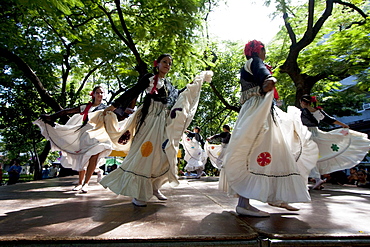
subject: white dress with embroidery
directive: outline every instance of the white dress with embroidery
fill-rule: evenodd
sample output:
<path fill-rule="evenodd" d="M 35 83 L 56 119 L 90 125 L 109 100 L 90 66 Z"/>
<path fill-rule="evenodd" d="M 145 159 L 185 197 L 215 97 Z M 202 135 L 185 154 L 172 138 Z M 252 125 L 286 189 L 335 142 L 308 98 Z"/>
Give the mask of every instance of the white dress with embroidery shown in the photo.
<path fill-rule="evenodd" d="M 255 199 L 264 202 L 273 202 L 282 201 L 290 203 L 299 202 L 310 202 L 310 196 L 307 189 L 308 174 L 315 165 L 318 158 L 318 149 L 316 144 L 310 139 L 311 134 L 306 127 L 302 125 L 301 121 L 286 113 L 274 106 L 274 119 L 272 116 L 271 110 L 273 99 L 273 91 L 269 92 L 264 96 L 259 95 L 259 87 L 255 87 L 250 90 L 251 97 L 245 101 L 241 109 L 228 146 L 223 163 L 227 184 L 223 186 L 223 189 L 228 189 L 229 194 L 237 194 L 246 198 Z"/>
<path fill-rule="evenodd" d="M 117 194 L 133 197 L 139 200 L 148 201 L 153 195 L 153 190 L 158 189 L 167 181 L 174 185 L 178 185 L 177 174 L 177 157 L 179 142 L 183 133 L 189 125 L 192 120 L 198 105 L 201 87 L 204 79 L 205 74 L 202 73 L 196 77 L 192 84 L 188 84 L 186 88 L 179 96 L 175 104 L 169 112 L 166 105 L 161 102 L 152 100 L 145 121 L 136 134 L 135 131 L 142 108 L 141 106 L 131 117 L 132 119 L 127 126 L 132 129 L 131 132 L 134 136 L 130 149 L 122 164 L 115 170 L 103 178 L 100 183 L 105 187 Z M 153 86 L 152 82 L 147 90 L 149 93 Z M 157 88 L 162 84 L 158 83 Z M 122 133 L 127 130 L 122 129 Z"/>
<path fill-rule="evenodd" d="M 319 158 L 316 166 L 309 175 L 315 178 L 320 178 L 320 175 L 327 174 L 337 171 L 351 168 L 360 163 L 370 150 L 370 141 L 366 134 L 346 128 L 335 129 L 327 132 L 321 130 L 317 127 L 308 127 L 308 128 L 312 134 L 312 140 L 316 142 L 319 149 Z M 318 110 L 311 113 L 319 123 L 325 116 Z M 291 107 L 290 112 L 298 117 L 301 115 L 301 111 L 295 107 Z"/>
<path fill-rule="evenodd" d="M 183 145 L 184 151 L 185 152 L 184 159 L 187 163 L 184 169 L 187 171 L 203 170 L 205 169 L 205 165 L 207 161 L 207 155 L 205 151 L 202 148 L 200 144 L 195 138 L 191 138 L 189 137 L 185 134 L 183 134 L 182 139 L 180 143 Z"/>
<path fill-rule="evenodd" d="M 77 171 L 87 170 L 89 158 L 93 155 L 99 154 L 98 163 L 105 160 L 101 160 L 112 152 L 112 143 L 110 138 L 106 132 L 104 125 L 104 118 L 102 114 L 103 110 L 92 112 L 95 108 L 91 107 L 88 114 L 89 121 L 85 126 L 81 128 L 83 115 L 79 114 L 73 115 L 65 125 L 63 125 L 56 123 L 54 127 L 45 123 L 40 118 L 33 123 L 40 127 L 41 133 L 46 139 L 50 141 L 52 151 L 61 151 L 61 165 L 66 168 L 70 168 Z M 87 105 L 82 105 L 80 110 L 82 113 Z M 113 113 L 109 118 L 115 119 L 115 117 Z"/>

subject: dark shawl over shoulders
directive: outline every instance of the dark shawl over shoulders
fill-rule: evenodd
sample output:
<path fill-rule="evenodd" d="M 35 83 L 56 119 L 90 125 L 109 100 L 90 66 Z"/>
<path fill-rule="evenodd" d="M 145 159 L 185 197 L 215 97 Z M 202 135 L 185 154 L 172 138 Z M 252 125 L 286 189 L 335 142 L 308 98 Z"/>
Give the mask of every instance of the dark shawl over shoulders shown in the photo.
<path fill-rule="evenodd" d="M 245 70 L 244 66 L 242 67 L 240 71 L 241 75 L 240 82 L 242 87 L 242 91 L 245 91 L 251 88 L 258 86 L 262 87 L 264 82 L 267 78 L 271 77 L 271 73 L 270 72 L 266 67 L 262 60 L 258 57 L 253 57 L 252 60 L 250 68 L 253 75 Z"/>
<path fill-rule="evenodd" d="M 304 125 L 308 127 L 318 127 L 319 123 L 315 117 L 313 115 L 307 108 L 303 108 L 302 110 L 301 108 L 301 120 L 303 124 Z M 323 110 L 319 109 L 319 110 L 324 116 L 324 117 L 321 121 L 328 124 L 335 124 L 333 123 L 337 120 L 336 119 L 330 116 L 325 112 Z"/>

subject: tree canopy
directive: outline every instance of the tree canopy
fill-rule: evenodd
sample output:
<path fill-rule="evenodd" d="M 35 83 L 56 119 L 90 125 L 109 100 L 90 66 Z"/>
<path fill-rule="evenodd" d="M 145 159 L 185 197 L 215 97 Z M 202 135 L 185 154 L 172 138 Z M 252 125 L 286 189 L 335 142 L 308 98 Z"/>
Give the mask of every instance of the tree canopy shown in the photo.
<path fill-rule="evenodd" d="M 369 10 L 368 1 L 353 0 L 349 1 L 334 0 L 320 1 L 308 0 L 305 4 L 297 6 L 290 6 L 284 1 L 275 1 L 277 4 L 277 15 L 283 15 L 285 26 L 276 37 L 270 48 L 270 59 L 278 69 L 278 75 L 287 74 L 289 77 L 282 75 L 281 80 L 288 82 L 279 87 L 284 92 L 284 87 L 293 81 L 295 90 L 295 103 L 297 106 L 300 98 L 303 94 L 310 94 L 315 85 L 321 83 L 333 85 L 343 79 L 352 75 L 368 73 L 369 63 L 369 55 L 368 51 L 370 47 L 369 36 Z M 364 80 L 358 85 L 368 89 L 369 81 L 369 77 L 363 76 Z"/>
<path fill-rule="evenodd" d="M 203 55 L 204 48 L 202 26 L 208 10 L 216 2 L 203 0 L 162 2 L 154 1 L 83 1 L 75 0 L 63 1 L 59 0 L 51 1 L 6 0 L 0 3 L 1 14 L 0 61 L 3 73 L 1 75 L 1 111 L 0 124 L 2 128 L 2 150 L 7 152 L 9 158 L 18 156 L 20 152 L 28 152 L 27 148 L 21 150 L 19 143 L 24 143 L 26 148 L 29 140 L 38 145 L 45 145 L 41 163 L 45 160 L 49 145 L 42 142 L 43 138 L 32 123 L 41 113 L 50 113 L 88 101 L 88 95 L 93 86 L 99 84 L 104 85 L 110 96 L 107 100 L 108 105 L 115 96 L 123 92 L 137 81 L 138 76 L 145 74 L 150 68 L 154 59 L 161 53 L 171 53 L 180 63 L 176 63 L 172 70 L 176 72 L 174 84 L 185 85 L 195 72 L 205 66 Z M 21 123 L 26 123 L 23 128 Z M 26 136 L 23 132 L 29 132 Z"/>

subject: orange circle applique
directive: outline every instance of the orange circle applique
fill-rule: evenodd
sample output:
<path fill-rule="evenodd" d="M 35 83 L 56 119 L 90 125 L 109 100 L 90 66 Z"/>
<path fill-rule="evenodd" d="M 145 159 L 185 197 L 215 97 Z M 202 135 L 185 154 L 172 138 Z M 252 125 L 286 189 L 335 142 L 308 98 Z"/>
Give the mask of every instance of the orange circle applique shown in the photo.
<path fill-rule="evenodd" d="M 257 158 L 257 163 L 261 166 L 266 166 L 270 164 L 271 162 L 271 154 L 268 152 L 262 152 L 264 153 L 260 153 Z"/>
<path fill-rule="evenodd" d="M 151 154 L 153 150 L 153 146 L 151 142 L 150 141 L 146 141 L 148 142 L 143 143 L 141 147 L 141 153 L 143 157 L 147 157 Z"/>
<path fill-rule="evenodd" d="M 216 147 L 212 146 L 211 145 L 211 149 L 214 149 Z"/>

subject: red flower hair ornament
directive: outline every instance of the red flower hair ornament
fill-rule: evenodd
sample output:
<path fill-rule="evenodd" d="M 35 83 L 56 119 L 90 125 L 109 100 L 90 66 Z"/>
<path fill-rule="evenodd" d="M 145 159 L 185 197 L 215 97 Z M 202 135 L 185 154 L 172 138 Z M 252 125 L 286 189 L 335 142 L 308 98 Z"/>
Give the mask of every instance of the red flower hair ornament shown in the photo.
<path fill-rule="evenodd" d="M 244 52 L 244 54 L 249 57 L 252 57 L 253 54 L 256 53 L 258 54 L 262 49 L 264 47 L 261 41 L 253 40 L 249 42 L 245 45 Z"/>
<path fill-rule="evenodd" d="M 153 62 L 154 67 L 157 67 L 158 65 L 158 63 L 155 59 Z"/>

